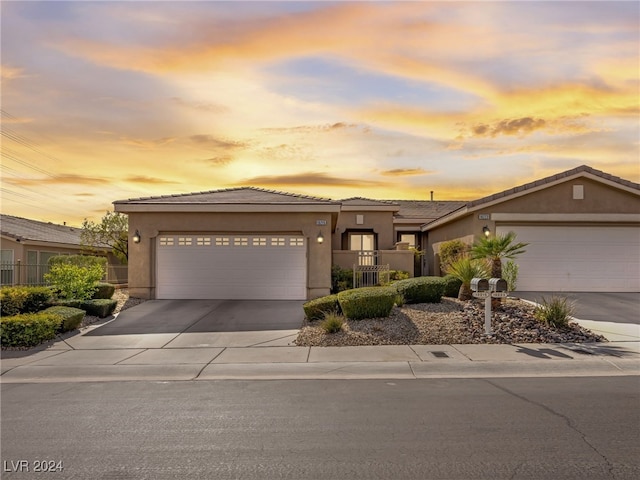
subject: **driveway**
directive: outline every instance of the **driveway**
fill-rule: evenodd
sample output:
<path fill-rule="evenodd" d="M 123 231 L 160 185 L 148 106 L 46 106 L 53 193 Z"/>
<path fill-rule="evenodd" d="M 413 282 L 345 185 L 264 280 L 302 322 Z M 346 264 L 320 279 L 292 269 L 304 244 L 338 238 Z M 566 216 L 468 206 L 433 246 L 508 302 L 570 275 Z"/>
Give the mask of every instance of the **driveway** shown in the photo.
<path fill-rule="evenodd" d="M 531 301 L 540 301 L 541 298 L 550 299 L 552 295 L 562 295 L 576 302 L 576 312 L 575 317 L 582 320 L 587 320 L 617 323 L 636 324 L 640 324 L 640 293 L 600 292 L 525 292 L 515 291 L 512 295 Z"/>
<path fill-rule="evenodd" d="M 292 330 L 301 328 L 304 317 L 302 301 L 222 300 L 150 300 L 123 311 L 111 322 L 84 334 L 84 336 L 91 336 L 182 333 L 224 332 L 234 332 Z"/>

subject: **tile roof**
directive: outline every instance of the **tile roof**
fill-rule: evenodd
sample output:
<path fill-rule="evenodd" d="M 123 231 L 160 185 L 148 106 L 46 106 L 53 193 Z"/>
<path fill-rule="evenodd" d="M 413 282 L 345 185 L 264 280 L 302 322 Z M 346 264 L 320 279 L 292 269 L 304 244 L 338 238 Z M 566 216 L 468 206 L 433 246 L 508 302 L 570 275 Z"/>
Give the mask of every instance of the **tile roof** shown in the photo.
<path fill-rule="evenodd" d="M 8 215 L 0 214 L 0 230 L 2 235 L 18 240 L 24 240 L 39 241 L 75 245 L 80 245 L 80 237 L 82 229 L 68 226 L 49 223 Z"/>
<path fill-rule="evenodd" d="M 190 193 L 136 198 L 115 201 L 114 204 L 337 204 L 339 203 L 329 199 L 250 187 L 224 189 Z"/>
<path fill-rule="evenodd" d="M 339 201 L 342 205 L 353 206 L 386 206 L 384 207 L 393 206 L 398 206 L 394 201 L 384 200 L 380 200 L 372 199 L 361 197 L 353 197 L 345 199 Z"/>
<path fill-rule="evenodd" d="M 400 209 L 395 216 L 398 218 L 429 220 L 436 219 L 448 214 L 466 205 L 466 201 L 441 201 L 419 200 L 393 200 L 393 202 L 399 205 Z"/>
<path fill-rule="evenodd" d="M 628 187 L 635 189 L 640 190 L 640 184 L 635 183 L 590 167 L 586 165 L 582 165 L 575 168 L 519 186 L 499 192 L 495 194 L 475 200 L 467 203 L 467 207 L 470 208 L 521 192 L 569 177 L 573 176 L 580 173 L 588 173 L 593 175 L 619 184 Z"/>

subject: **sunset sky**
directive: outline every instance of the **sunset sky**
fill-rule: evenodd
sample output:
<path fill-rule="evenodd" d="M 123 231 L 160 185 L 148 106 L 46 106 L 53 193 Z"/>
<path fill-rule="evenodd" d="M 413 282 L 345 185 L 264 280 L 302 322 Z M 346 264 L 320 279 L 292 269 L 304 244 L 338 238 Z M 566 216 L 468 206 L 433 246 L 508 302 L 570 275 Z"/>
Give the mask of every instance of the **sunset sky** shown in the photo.
<path fill-rule="evenodd" d="M 339 199 L 356 196 L 385 199 L 428 199 L 432 189 L 437 200 L 470 200 L 584 164 L 640 183 L 640 4 L 636 2 L 212 2 L 110 2 L 1 2 L 2 213 L 79 226 L 85 217 L 97 221 L 118 199 L 250 186 Z"/>

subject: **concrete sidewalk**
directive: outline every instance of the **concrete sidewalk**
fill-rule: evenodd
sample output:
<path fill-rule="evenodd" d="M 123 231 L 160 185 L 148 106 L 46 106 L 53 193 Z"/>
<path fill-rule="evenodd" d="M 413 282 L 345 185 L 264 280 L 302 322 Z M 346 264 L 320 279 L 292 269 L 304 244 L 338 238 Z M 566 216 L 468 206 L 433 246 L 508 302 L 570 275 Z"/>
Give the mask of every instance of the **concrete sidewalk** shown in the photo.
<path fill-rule="evenodd" d="M 388 379 L 413 378 L 473 378 L 496 377 L 603 376 L 640 375 L 640 342 L 614 342 L 595 344 L 434 345 L 339 347 L 300 347 L 282 344 L 290 337 L 281 337 L 261 346 L 176 346 L 169 342 L 161 347 L 149 345 L 167 340 L 152 338 L 132 340 L 129 348 L 92 348 L 89 343 L 80 348 L 82 341 L 76 337 L 55 343 L 46 349 L 24 355 L 19 352 L 3 352 L 1 383 L 112 381 L 182 381 L 236 379 L 349 379 L 373 378 Z M 235 338 L 236 343 L 241 344 L 241 339 Z"/>

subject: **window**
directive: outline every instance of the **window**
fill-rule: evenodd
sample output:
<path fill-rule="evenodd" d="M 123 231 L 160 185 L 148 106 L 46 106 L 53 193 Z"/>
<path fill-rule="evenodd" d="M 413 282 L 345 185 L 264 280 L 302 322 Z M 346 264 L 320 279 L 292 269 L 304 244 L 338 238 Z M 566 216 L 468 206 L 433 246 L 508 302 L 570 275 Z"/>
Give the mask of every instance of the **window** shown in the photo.
<path fill-rule="evenodd" d="M 229 237 L 216 237 L 215 241 L 215 245 L 218 246 L 228 246 L 230 245 L 230 241 Z"/>
<path fill-rule="evenodd" d="M 349 250 L 370 251 L 375 250 L 375 234 L 371 233 L 349 233 Z"/>
<path fill-rule="evenodd" d="M 174 238 L 172 237 L 160 237 L 160 246 L 173 246 L 174 244 Z"/>
<path fill-rule="evenodd" d="M 410 234 L 400 234 L 400 237 L 399 242 L 404 243 L 408 243 L 410 248 L 416 248 L 417 246 L 417 235 L 412 233 Z"/>
<path fill-rule="evenodd" d="M 246 237 L 238 237 L 234 238 L 234 246 L 248 246 L 248 238 Z"/>
<path fill-rule="evenodd" d="M 266 246 L 267 244 L 267 239 L 264 237 L 255 237 L 257 238 L 253 238 L 252 243 L 253 246 Z"/>
<path fill-rule="evenodd" d="M 285 246 L 286 244 L 286 239 L 281 237 L 274 237 L 272 238 L 271 239 L 271 246 Z"/>
<path fill-rule="evenodd" d="M 1 263 L 0 272 L 0 283 L 3 285 L 9 285 L 13 284 L 14 262 L 14 250 L 0 250 L 0 265 Z"/>
<path fill-rule="evenodd" d="M 290 238 L 290 246 L 303 246 L 304 244 L 304 239 L 302 238 L 297 237 L 295 238 Z"/>
<path fill-rule="evenodd" d="M 211 245 L 211 241 L 210 237 L 197 237 L 196 240 L 196 245 L 199 246 L 209 246 Z"/>
<path fill-rule="evenodd" d="M 179 237 L 178 240 L 178 245 L 183 246 L 191 246 L 192 244 L 192 238 L 190 237 Z"/>

